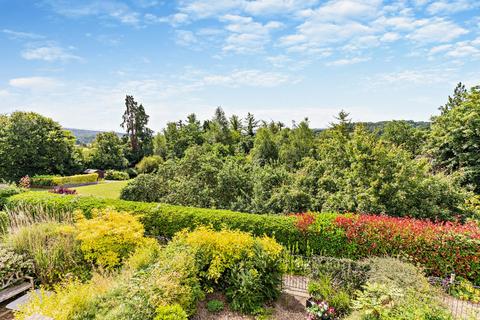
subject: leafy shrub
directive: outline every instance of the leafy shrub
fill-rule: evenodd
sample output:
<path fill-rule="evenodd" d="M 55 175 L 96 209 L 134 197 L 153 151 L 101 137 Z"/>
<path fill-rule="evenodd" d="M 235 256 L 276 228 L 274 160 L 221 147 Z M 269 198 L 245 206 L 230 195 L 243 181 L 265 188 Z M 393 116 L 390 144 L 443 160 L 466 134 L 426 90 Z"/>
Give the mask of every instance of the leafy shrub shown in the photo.
<path fill-rule="evenodd" d="M 7 198 L 20 193 L 24 192 L 24 189 L 16 187 L 14 184 L 1 187 L 3 186 L 0 186 L 0 209 L 1 211 L 4 207 L 7 201 Z"/>
<path fill-rule="evenodd" d="M 120 198 L 126 200 L 134 200 L 141 199 L 141 201 L 150 202 L 155 202 L 159 200 L 158 193 L 161 192 L 163 185 L 162 183 L 155 174 L 140 174 L 133 180 L 128 182 L 127 186 L 122 189 Z"/>
<path fill-rule="evenodd" d="M 157 308 L 157 315 L 154 320 L 187 320 L 188 318 L 187 314 L 182 308 L 182 307 L 177 304 L 173 305 L 161 306 Z"/>
<path fill-rule="evenodd" d="M 177 232 L 184 229 L 192 230 L 199 226 L 211 226 L 217 230 L 227 227 L 252 233 L 257 236 L 267 235 L 274 236 L 277 241 L 288 247 L 294 247 L 296 252 L 355 259 L 372 255 L 402 255 L 425 267 L 428 273 L 444 275 L 452 272 L 478 283 L 480 279 L 479 254 L 480 247 L 479 240 L 480 227 L 472 223 L 463 225 L 453 223 L 443 224 L 408 218 L 393 218 L 381 216 L 368 216 L 348 214 L 344 215 L 323 213 L 318 215 L 306 234 L 299 231 L 295 226 L 296 218 L 291 216 L 269 215 L 258 215 L 222 210 L 196 208 L 154 203 L 135 202 L 87 197 L 60 196 L 52 194 L 29 192 L 10 197 L 7 201 L 9 207 L 29 205 L 33 214 L 41 206 L 57 212 L 65 212 L 81 209 L 89 218 L 92 208 L 113 207 L 120 211 L 125 211 L 140 215 L 147 234 L 171 238 Z M 137 181 L 143 180 L 146 184 L 144 191 L 148 195 L 149 189 L 154 186 L 149 184 L 149 175 L 140 175 Z"/>
<path fill-rule="evenodd" d="M 81 249 L 86 259 L 100 266 L 107 268 L 114 268 L 120 265 L 122 261 L 126 258 L 140 245 L 145 242 L 143 225 L 139 222 L 137 218 L 127 213 L 121 213 L 109 208 L 104 209 L 94 209 L 92 212 L 92 219 L 85 219 L 81 214 L 76 224 L 77 233 L 76 238 L 81 241 Z"/>
<path fill-rule="evenodd" d="M 308 286 L 308 290 L 309 294 L 313 297 L 315 301 L 323 301 L 327 303 L 332 308 L 336 315 L 343 315 L 349 312 L 350 306 L 350 298 L 349 293 L 340 286 L 338 284 L 334 284 L 329 276 L 323 275 L 318 278 L 309 282 Z"/>
<path fill-rule="evenodd" d="M 75 189 L 71 189 L 64 187 L 56 187 L 51 190 L 49 190 L 50 193 L 61 194 L 73 195 L 77 194 L 77 191 Z"/>
<path fill-rule="evenodd" d="M 459 277 L 456 278 L 456 283 L 450 287 L 449 293 L 458 298 L 462 300 L 470 301 L 476 303 L 480 303 L 480 289 L 474 287 L 472 283 L 466 279 Z"/>
<path fill-rule="evenodd" d="M 160 156 L 156 155 L 151 155 L 153 156 L 148 156 L 143 158 L 135 167 L 138 173 L 142 174 L 143 173 L 152 173 L 158 170 L 159 166 L 163 163 L 163 159 Z"/>
<path fill-rule="evenodd" d="M 349 319 L 433 319 L 444 320 L 451 319 L 450 315 L 440 303 L 438 296 L 438 291 L 434 289 L 420 271 L 413 265 L 391 258 L 373 258 L 369 260 L 371 267 L 368 280 L 362 290 L 357 291 L 356 298 L 352 304 L 355 311 Z"/>
<path fill-rule="evenodd" d="M 46 187 L 63 186 L 84 184 L 93 183 L 97 182 L 98 178 L 98 173 L 93 173 L 91 174 L 85 174 L 69 176 L 62 176 L 42 175 L 32 176 L 31 181 L 32 187 Z"/>
<path fill-rule="evenodd" d="M 48 292 L 42 289 L 38 294 L 34 294 L 29 302 L 21 305 L 20 311 L 15 314 L 15 319 L 24 320 L 28 319 L 32 316 L 40 313 L 44 316 L 57 320 L 67 320 L 76 319 L 91 320 L 95 319 L 95 302 L 103 295 L 113 288 L 114 282 L 109 277 L 94 276 L 91 282 L 82 283 L 74 278 L 60 284 L 55 285 L 53 291 Z"/>
<path fill-rule="evenodd" d="M 126 172 L 114 170 L 107 170 L 105 173 L 105 179 L 108 180 L 127 180 L 130 178 L 128 173 Z"/>
<path fill-rule="evenodd" d="M 224 308 L 224 304 L 223 302 L 219 300 L 214 299 L 207 302 L 207 309 L 209 312 L 216 313 L 222 311 Z"/>
<path fill-rule="evenodd" d="M 0 246 L 0 290 L 1 290 L 16 282 L 20 280 L 27 275 L 31 275 L 33 270 L 33 266 L 32 261 L 28 259 L 25 255 L 19 254 L 8 248 Z"/>
<path fill-rule="evenodd" d="M 128 168 L 124 171 L 128 174 L 130 179 L 132 179 L 138 176 L 138 172 L 133 168 Z"/>
<path fill-rule="evenodd" d="M 281 276 L 280 263 L 279 259 L 282 252 L 282 247 L 272 239 L 267 237 L 255 238 L 246 232 L 224 230 L 217 232 L 207 228 L 201 227 L 195 231 L 189 233 L 181 232 L 173 239 L 174 243 L 182 243 L 192 248 L 195 255 L 197 264 L 200 271 L 199 276 L 203 284 L 211 288 L 215 287 L 224 288 L 232 309 L 247 313 L 252 313 L 259 309 L 265 302 L 274 300 L 280 293 Z"/>
<path fill-rule="evenodd" d="M 335 316 L 335 312 L 334 308 L 330 307 L 327 302 L 323 301 L 312 301 L 310 306 L 306 308 L 309 320 L 332 320 L 336 319 Z"/>
<path fill-rule="evenodd" d="M 9 217 L 7 213 L 2 211 L 0 211 L 0 237 L 8 232 L 9 222 Z"/>
<path fill-rule="evenodd" d="M 89 271 L 80 249 L 80 245 L 75 239 L 75 232 L 71 226 L 50 222 L 52 223 L 43 223 L 22 227 L 7 236 L 6 240 L 6 244 L 16 252 L 24 255 L 33 261 L 33 272 L 43 285 L 50 286 L 66 277 L 73 276 L 84 278 L 88 276 Z"/>
<path fill-rule="evenodd" d="M 357 245 L 357 255 L 365 257 L 375 255 L 379 256 L 386 255 L 394 256 L 399 255 L 408 256 L 413 262 L 421 264 L 430 274 L 440 276 L 453 273 L 480 281 L 479 273 L 480 269 L 480 228 L 474 223 L 463 224 L 449 223 L 434 223 L 429 221 L 416 219 L 366 215 L 352 215 L 336 217 L 335 224 L 344 230 L 349 242 Z"/>

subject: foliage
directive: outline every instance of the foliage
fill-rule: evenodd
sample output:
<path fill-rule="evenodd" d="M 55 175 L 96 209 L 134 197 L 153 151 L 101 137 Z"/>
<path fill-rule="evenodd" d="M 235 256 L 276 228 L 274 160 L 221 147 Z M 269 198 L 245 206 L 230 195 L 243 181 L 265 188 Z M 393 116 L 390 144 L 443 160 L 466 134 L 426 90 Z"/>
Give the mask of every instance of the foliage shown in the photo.
<path fill-rule="evenodd" d="M 426 130 L 417 128 L 415 128 L 413 124 L 406 121 L 398 121 L 394 120 L 387 123 L 383 129 L 383 131 L 381 134 L 381 139 L 388 142 L 409 152 L 413 156 L 421 155 L 426 142 Z"/>
<path fill-rule="evenodd" d="M 187 314 L 182 308 L 182 307 L 177 304 L 175 305 L 160 306 L 156 309 L 157 314 L 154 320 L 187 320 L 188 318 Z"/>
<path fill-rule="evenodd" d="M 335 310 L 334 308 L 329 306 L 328 302 L 315 300 L 311 301 L 311 305 L 308 307 L 306 309 L 308 315 L 308 319 L 311 320 L 331 320 L 335 319 Z"/>
<path fill-rule="evenodd" d="M 30 275 L 32 274 L 33 266 L 32 261 L 28 259 L 25 255 L 19 254 L 8 248 L 0 245 L 0 291 L 14 283 L 15 285 L 15 282 L 22 281 L 24 276 Z"/>
<path fill-rule="evenodd" d="M 462 171 L 464 176 L 464 183 L 472 185 L 477 193 L 480 191 L 480 147 L 477 142 L 480 138 L 480 134 L 477 129 L 480 125 L 480 87 L 473 87 L 468 93 L 464 86 L 460 83 L 455 90 L 454 96 L 449 98 L 449 102 L 442 109 L 441 115 L 432 118 L 431 134 L 429 144 L 430 152 L 433 157 L 435 167 L 450 172 L 458 170 Z"/>
<path fill-rule="evenodd" d="M 83 278 L 88 277 L 89 270 L 83 258 L 79 243 L 75 239 L 75 232 L 72 227 L 56 223 L 50 222 L 30 225 L 22 227 L 14 231 L 7 236 L 5 241 L 8 246 L 20 254 L 24 255 L 33 261 L 33 270 L 36 277 L 43 285 L 50 286 L 63 279 L 71 276 Z"/>
<path fill-rule="evenodd" d="M 149 117 L 146 113 L 142 104 L 138 105 L 132 96 L 126 95 L 125 104 L 126 109 L 123 116 L 123 121 L 121 125 L 126 131 L 127 135 L 124 137 L 129 146 L 126 155 L 131 164 L 136 164 L 145 156 L 151 155 L 153 151 L 153 145 L 152 141 L 153 137 L 153 131 L 147 127 Z"/>
<path fill-rule="evenodd" d="M 31 180 L 29 176 L 27 175 L 20 179 L 19 184 L 18 184 L 20 188 L 29 189 L 31 186 Z"/>
<path fill-rule="evenodd" d="M 335 222 L 338 227 L 344 229 L 349 242 L 356 244 L 358 256 L 385 255 L 406 255 L 413 261 L 422 265 L 431 274 L 441 276 L 452 273 L 456 273 L 478 281 L 480 266 L 480 228 L 474 223 L 463 224 L 453 223 L 434 223 L 429 221 L 406 218 L 400 218 L 364 215 L 356 216 L 340 216 L 336 218 Z"/>
<path fill-rule="evenodd" d="M 186 207 L 154 203 L 149 203 L 87 197 L 60 196 L 46 193 L 31 192 L 13 196 L 8 199 L 8 207 L 28 205 L 33 214 L 41 206 L 57 212 L 65 212 L 81 209 L 89 218 L 92 208 L 113 207 L 117 210 L 130 212 L 141 216 L 147 234 L 171 238 L 177 232 L 184 229 L 192 230 L 199 226 L 210 226 L 217 230 L 227 227 L 252 233 L 257 236 L 267 235 L 272 236 L 280 243 L 295 250 L 299 254 L 312 253 L 318 255 L 349 258 L 357 258 L 373 255 L 401 255 L 427 267 L 427 272 L 443 274 L 453 272 L 475 282 L 478 277 L 478 239 L 479 227 L 472 223 L 464 225 L 456 223 L 436 223 L 407 218 L 395 218 L 357 215 L 317 214 L 315 223 L 311 225 L 306 236 L 295 227 L 296 217 L 280 215 L 255 215 L 229 211 Z"/>
<path fill-rule="evenodd" d="M 2 236 L 8 232 L 9 222 L 9 216 L 6 212 L 0 211 L 0 237 Z"/>
<path fill-rule="evenodd" d="M 90 167 L 101 169 L 124 169 L 128 165 L 128 161 L 125 157 L 125 152 L 123 142 L 115 132 L 104 132 L 98 134 L 92 144 L 92 150 L 86 161 Z"/>
<path fill-rule="evenodd" d="M 145 241 L 143 225 L 139 222 L 137 218 L 127 213 L 115 211 L 114 209 L 107 208 L 105 209 L 92 209 L 92 219 L 86 219 L 80 214 L 78 220 L 75 225 L 78 233 L 76 237 L 81 243 L 81 249 L 86 259 L 91 262 L 108 269 L 118 267 L 135 249 Z"/>
<path fill-rule="evenodd" d="M 207 302 L 207 309 L 209 312 L 216 313 L 222 311 L 224 308 L 224 304 L 223 302 L 219 300 L 214 299 Z"/>
<path fill-rule="evenodd" d="M 128 173 L 126 172 L 114 170 L 107 170 L 105 173 L 105 179 L 108 180 L 127 180 L 130 178 Z"/>
<path fill-rule="evenodd" d="M 356 298 L 353 302 L 353 309 L 357 310 L 348 319 L 431 319 L 447 320 L 452 318 L 445 308 L 439 302 L 437 290 L 430 286 L 427 280 L 417 268 L 410 264 L 404 263 L 392 258 L 374 258 L 369 261 L 371 268 L 368 281 L 361 291 L 357 291 Z"/>
<path fill-rule="evenodd" d="M 77 194 L 77 191 L 74 189 L 70 189 L 65 187 L 59 186 L 61 187 L 56 187 L 48 191 L 51 193 L 58 194 L 62 194 L 73 195 Z"/>
<path fill-rule="evenodd" d="M 217 232 L 207 228 L 201 227 L 195 231 L 189 233 L 181 232 L 173 239 L 173 244 L 184 244 L 193 249 L 201 281 L 206 288 L 224 288 L 232 309 L 248 313 L 252 313 L 256 311 L 266 302 L 274 300 L 280 294 L 281 274 L 279 259 L 283 248 L 274 240 L 268 237 L 256 238 L 245 232 L 224 230 Z"/>
<path fill-rule="evenodd" d="M 4 186 L 0 186 L 0 210 L 2 210 L 7 202 L 7 198 L 17 194 L 19 194 L 25 191 L 26 190 L 15 186 L 14 184 Z"/>
<path fill-rule="evenodd" d="M 98 178 L 98 173 L 93 173 L 91 174 L 85 174 L 69 176 L 63 176 L 41 175 L 33 176 L 31 179 L 32 187 L 43 187 L 64 186 L 75 185 L 93 183 L 97 182 Z"/>
<path fill-rule="evenodd" d="M 471 282 L 466 279 L 460 277 L 456 277 L 456 281 L 449 289 L 449 293 L 458 298 L 462 300 L 466 300 L 475 303 L 480 303 L 480 289 L 473 286 Z"/>
<path fill-rule="evenodd" d="M 157 171 L 159 166 L 163 163 L 163 159 L 159 156 L 157 155 L 153 155 L 151 156 L 147 156 L 143 158 L 140 162 L 136 164 L 135 168 L 138 173 L 152 173 Z"/>
<path fill-rule="evenodd" d="M 350 298 L 349 293 L 338 284 L 333 283 L 332 278 L 327 275 L 321 275 L 315 279 L 310 281 L 308 285 L 308 293 L 313 297 L 314 301 L 322 301 L 327 303 L 332 309 L 331 313 L 335 313 L 337 315 L 343 315 L 347 314 L 350 308 Z"/>
<path fill-rule="evenodd" d="M 78 156 L 75 152 L 74 147 L 75 139 L 71 133 L 62 129 L 60 125 L 51 119 L 32 112 L 13 112 L 10 116 L 0 115 L 0 177 L 10 181 L 17 181 L 22 177 L 26 175 L 32 176 L 38 174 L 68 174 L 73 172 L 79 170 L 81 164 Z"/>

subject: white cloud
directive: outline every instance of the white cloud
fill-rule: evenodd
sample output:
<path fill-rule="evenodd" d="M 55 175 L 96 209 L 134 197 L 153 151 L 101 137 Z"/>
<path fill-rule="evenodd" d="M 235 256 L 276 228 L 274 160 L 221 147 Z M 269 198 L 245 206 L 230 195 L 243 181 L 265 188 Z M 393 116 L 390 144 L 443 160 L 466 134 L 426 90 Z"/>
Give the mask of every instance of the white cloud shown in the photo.
<path fill-rule="evenodd" d="M 3 29 L 2 32 L 6 34 L 9 38 L 14 39 L 27 39 L 29 40 L 42 39 L 45 37 L 44 36 L 37 34 L 33 33 L 16 31 L 8 29 Z"/>
<path fill-rule="evenodd" d="M 333 61 L 327 63 L 328 66 L 345 66 L 359 63 L 363 62 L 368 61 L 371 59 L 367 57 L 353 57 L 355 58 L 345 59 L 340 59 Z"/>
<path fill-rule="evenodd" d="M 35 76 L 33 77 L 28 77 L 16 78 L 9 80 L 9 85 L 13 87 L 22 89 L 41 90 L 49 90 L 54 89 L 62 85 L 60 82 L 53 78 L 47 77 L 39 77 Z"/>
<path fill-rule="evenodd" d="M 127 5 L 121 2 L 113 0 L 94 1 L 94 0 L 77 1 L 71 0 L 47 0 L 46 3 L 49 4 L 56 13 L 69 17 L 95 16 L 108 17 L 118 21 L 124 24 L 135 26 L 139 26 L 140 22 L 140 15 Z"/>
<path fill-rule="evenodd" d="M 82 58 L 78 56 L 71 53 L 70 51 L 52 43 L 38 46 L 33 46 L 22 51 L 21 55 L 24 59 L 29 60 L 42 60 L 50 62 L 56 61 L 60 61 L 64 62 L 74 60 L 78 61 L 82 61 Z"/>
<path fill-rule="evenodd" d="M 192 31 L 186 30 L 176 30 L 175 33 L 175 39 L 176 43 L 182 46 L 191 46 L 198 43 L 198 41 L 196 37 Z"/>
<path fill-rule="evenodd" d="M 11 94 L 8 90 L 4 89 L 1 89 L 0 92 L 0 97 L 6 97 L 11 95 Z"/>
<path fill-rule="evenodd" d="M 427 8 L 427 12 L 434 15 L 437 14 L 450 14 L 463 11 L 469 10 L 478 7 L 479 3 L 477 1 L 465 0 L 438 0 L 440 1 L 435 1 L 430 4 Z"/>
<path fill-rule="evenodd" d="M 203 82 L 207 85 L 219 85 L 229 87 L 251 86 L 254 87 L 273 87 L 278 86 L 285 83 L 290 82 L 290 78 L 286 75 L 281 73 L 271 72 L 265 72 L 258 70 L 236 70 L 226 75 L 208 75 L 203 78 Z"/>
<path fill-rule="evenodd" d="M 223 47 L 223 52 L 233 52 L 245 54 L 246 53 L 255 53 L 263 50 L 265 45 L 270 42 L 272 31 L 282 28 L 283 24 L 276 21 L 271 21 L 264 24 L 254 21 L 253 18 L 249 17 L 234 15 L 226 15 L 221 18 L 221 21 L 226 22 L 225 29 L 231 33 L 226 38 Z"/>
<path fill-rule="evenodd" d="M 393 32 L 388 32 L 384 34 L 383 34 L 380 40 L 386 42 L 393 42 L 399 39 L 400 39 L 401 36 L 397 33 Z"/>
<path fill-rule="evenodd" d="M 415 41 L 427 43 L 430 42 L 448 42 L 468 33 L 469 31 L 459 26 L 451 21 L 440 18 L 436 18 L 424 22 L 422 26 L 413 31 L 408 37 L 409 38 Z"/>
<path fill-rule="evenodd" d="M 317 0 L 258 0 L 254 1 L 245 1 L 244 7 L 246 12 L 251 14 L 260 16 L 261 15 L 286 14 L 292 12 L 296 12 L 302 9 L 307 8 L 317 3 Z"/>
<path fill-rule="evenodd" d="M 426 69 L 418 69 L 404 70 L 396 72 L 378 74 L 373 77 L 373 84 L 382 85 L 386 84 L 407 85 L 426 85 L 440 83 L 451 83 L 451 75 L 455 70 L 445 67 L 446 68 Z"/>

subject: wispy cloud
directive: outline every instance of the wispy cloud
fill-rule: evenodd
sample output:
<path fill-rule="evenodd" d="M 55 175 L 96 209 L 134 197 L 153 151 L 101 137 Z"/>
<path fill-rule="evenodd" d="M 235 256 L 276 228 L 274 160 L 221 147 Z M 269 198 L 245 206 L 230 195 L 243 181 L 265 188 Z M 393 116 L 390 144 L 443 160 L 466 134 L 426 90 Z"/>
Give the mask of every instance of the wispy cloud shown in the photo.
<path fill-rule="evenodd" d="M 43 36 L 35 33 L 16 31 L 8 29 L 3 29 L 2 32 L 6 34 L 9 38 L 13 39 L 32 40 L 36 40 L 46 38 Z"/>
<path fill-rule="evenodd" d="M 9 80 L 9 85 L 13 87 L 22 89 L 41 90 L 51 90 L 61 86 L 61 82 L 53 78 L 45 77 L 34 76 L 32 77 L 26 77 L 16 78 Z"/>
<path fill-rule="evenodd" d="M 355 58 L 350 58 L 340 59 L 333 61 L 327 63 L 326 65 L 331 66 L 344 66 L 361 63 L 361 62 L 365 62 L 370 60 L 370 58 L 366 57 L 353 57 Z"/>
<path fill-rule="evenodd" d="M 41 60 L 49 62 L 59 61 L 63 62 L 72 61 L 82 61 L 82 58 L 72 53 L 72 49 L 66 49 L 53 43 L 48 43 L 50 44 L 30 45 L 26 49 L 22 51 L 21 55 L 24 59 L 29 60 Z"/>

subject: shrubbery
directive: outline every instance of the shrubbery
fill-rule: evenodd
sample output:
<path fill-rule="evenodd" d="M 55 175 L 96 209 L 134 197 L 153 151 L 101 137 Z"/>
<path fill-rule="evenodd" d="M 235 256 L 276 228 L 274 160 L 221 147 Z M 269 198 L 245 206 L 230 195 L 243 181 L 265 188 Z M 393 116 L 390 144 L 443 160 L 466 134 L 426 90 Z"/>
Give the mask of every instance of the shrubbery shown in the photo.
<path fill-rule="evenodd" d="M 26 255 L 19 254 L 9 248 L 3 247 L 5 246 L 0 246 L 0 290 L 1 290 L 19 281 L 23 281 L 23 277 L 32 274 L 33 270 L 33 266 L 32 261 L 25 256 Z"/>
<path fill-rule="evenodd" d="M 408 218 L 392 218 L 377 216 L 318 214 L 313 224 L 305 231 L 297 229 L 297 217 L 272 215 L 257 215 L 221 210 L 194 208 L 152 203 L 133 202 L 118 200 L 86 197 L 61 196 L 50 194 L 26 193 L 9 198 L 8 206 L 13 206 L 27 203 L 34 206 L 39 205 L 62 212 L 80 209 L 89 217 L 92 209 L 111 206 L 121 211 L 125 211 L 140 215 L 147 234 L 169 238 L 179 231 L 185 229 L 193 229 L 198 226 L 212 226 L 216 229 L 220 229 L 224 226 L 234 229 L 250 232 L 255 235 L 260 236 L 264 234 L 274 236 L 276 240 L 288 247 L 295 247 L 298 253 L 312 253 L 327 256 L 357 258 L 373 255 L 404 255 L 414 262 L 427 267 L 429 272 L 443 276 L 447 273 L 454 272 L 477 283 L 480 281 L 479 254 L 479 227 L 472 224 L 465 225 L 432 223 Z"/>
<path fill-rule="evenodd" d="M 97 182 L 98 178 L 98 173 L 93 173 L 91 174 L 85 174 L 69 176 L 59 176 L 43 175 L 33 176 L 31 179 L 31 187 L 45 187 L 64 186 L 85 184 Z"/>
<path fill-rule="evenodd" d="M 7 198 L 16 194 L 18 194 L 24 192 L 25 190 L 21 188 L 17 187 L 13 184 L 9 185 L 3 186 L 0 186 L 0 210 L 2 210 L 7 202 Z"/>
<path fill-rule="evenodd" d="M 105 173 L 105 179 L 108 180 L 127 180 L 130 178 L 128 173 L 126 172 L 114 170 L 107 170 Z"/>
<path fill-rule="evenodd" d="M 0 211 L 0 237 L 5 234 L 7 233 L 9 225 L 9 216 L 6 212 Z"/>
<path fill-rule="evenodd" d="M 29 258 L 33 261 L 33 271 L 39 281 L 45 285 L 50 286 L 69 276 L 84 278 L 88 277 L 89 272 L 89 268 L 84 259 L 80 248 L 80 244 L 75 238 L 75 230 L 68 226 L 52 222 L 50 223 L 41 223 L 22 227 L 14 231 L 7 236 L 5 241 L 7 246 Z"/>
<path fill-rule="evenodd" d="M 108 208 L 103 210 L 97 209 L 92 210 L 92 219 L 85 219 L 80 213 L 75 225 L 76 229 L 76 237 L 81 243 L 81 249 L 86 259 L 91 262 L 99 266 L 111 269 L 120 265 L 124 259 L 130 255 L 136 248 L 144 242 L 144 228 L 137 218 L 127 213 L 120 213 L 114 210 Z"/>
<path fill-rule="evenodd" d="M 163 159 L 159 156 L 158 155 L 154 155 L 152 156 L 148 156 L 143 158 L 135 167 L 136 171 L 139 173 L 152 173 L 158 170 L 159 166 L 163 163 Z"/>

